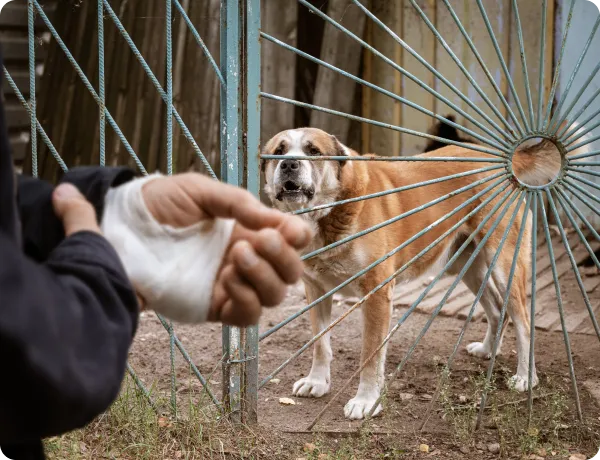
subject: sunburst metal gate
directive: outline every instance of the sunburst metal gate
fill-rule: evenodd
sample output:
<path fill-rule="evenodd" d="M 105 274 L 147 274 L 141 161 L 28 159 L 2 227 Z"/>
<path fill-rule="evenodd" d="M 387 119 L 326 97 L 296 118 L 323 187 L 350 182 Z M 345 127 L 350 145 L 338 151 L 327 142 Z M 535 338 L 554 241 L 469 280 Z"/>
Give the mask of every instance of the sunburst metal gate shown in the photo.
<path fill-rule="evenodd" d="M 399 374 L 480 251 L 499 226 L 501 219 L 523 224 L 530 211 L 534 220 L 531 244 L 533 249 L 530 358 L 534 353 L 538 229 L 547 244 L 578 417 L 582 416 L 576 379 L 548 217 L 556 223 L 595 332 L 600 340 L 600 329 L 570 245 L 563 221 L 572 226 L 598 269 L 600 265 L 591 242 L 600 242 L 597 224 L 600 213 L 600 173 L 595 170 L 599 149 L 566 158 L 569 153 L 600 139 L 591 132 L 600 126 L 600 109 L 594 110 L 600 99 L 600 89 L 593 90 L 591 85 L 600 68 L 598 63 L 579 89 L 574 84 L 586 62 L 595 56 L 592 43 L 600 23 L 598 17 L 588 39 L 581 43 L 578 60 L 560 96 L 556 98 L 575 4 L 586 0 L 570 0 L 551 83 L 544 77 L 549 0 L 540 0 L 541 31 L 539 56 L 526 54 L 518 2 L 511 0 L 526 96 L 522 99 L 495 34 L 483 0 L 475 2 L 500 64 L 502 76 L 508 83 L 507 93 L 503 90 L 449 0 L 440 0 L 485 76 L 499 105 L 495 104 L 415 0 L 407 0 L 481 100 L 484 110 L 400 37 L 359 0 L 351 0 L 351 8 L 356 8 L 430 72 L 438 83 L 432 87 L 306 0 L 298 0 L 299 4 L 351 38 L 403 76 L 469 122 L 474 128 L 467 128 L 392 92 L 293 47 L 260 29 L 260 0 L 221 0 L 221 58 L 218 66 L 179 0 L 165 0 L 166 20 L 165 88 L 155 76 L 108 0 L 98 0 L 99 86 L 95 88 L 60 37 L 37 0 L 28 0 L 30 100 L 26 100 L 5 67 L 5 78 L 31 116 L 32 173 L 37 174 L 37 144 L 38 134 L 64 171 L 67 167 L 36 117 L 34 18 L 38 15 L 70 61 L 97 104 L 100 114 L 100 165 L 105 164 L 106 122 L 112 127 L 141 171 L 147 172 L 105 104 L 107 91 L 104 75 L 104 22 L 112 21 L 150 79 L 167 108 L 165 124 L 169 174 L 173 172 L 173 123 L 177 123 L 211 175 L 217 178 L 194 139 L 203 134 L 190 132 L 173 103 L 172 14 L 179 14 L 206 55 L 221 85 L 221 180 L 259 193 L 259 162 L 279 159 L 271 154 L 259 158 L 260 130 L 260 99 L 267 99 L 347 118 L 413 136 L 464 147 L 484 155 L 468 162 L 486 164 L 471 171 L 297 211 L 297 215 L 376 198 L 486 172 L 488 176 L 354 235 L 342 239 L 303 256 L 307 260 L 478 187 L 482 189 L 457 207 L 298 312 L 259 336 L 257 326 L 243 330 L 223 327 L 223 402 L 214 395 L 168 321 L 159 318 L 169 335 L 172 371 L 171 400 L 172 412 L 177 415 L 176 384 L 174 366 L 175 348 L 179 350 L 217 407 L 238 421 L 256 421 L 258 390 L 372 296 L 458 229 L 461 224 L 490 204 L 494 208 L 484 216 L 477 231 L 470 235 L 389 332 L 377 349 L 384 347 L 480 232 L 485 233 L 472 255 L 431 314 L 429 320 L 394 371 L 390 383 Z M 344 77 L 470 136 L 477 144 L 452 141 L 422 132 L 260 91 L 260 40 L 267 40 Z M 294 320 L 461 211 L 465 215 L 459 221 L 331 323 L 285 361 L 258 380 L 259 341 L 279 331 Z M 511 160 L 517 145 L 530 138 L 545 138 L 556 144 L 563 161 L 558 177 L 548 185 L 535 187 L 522 183 L 512 173 Z M 460 162 L 464 157 L 417 157 L 395 156 L 375 158 L 336 156 L 324 158 L 297 157 L 304 161 L 337 161 Z M 449 370 L 509 234 L 507 227 L 446 365 Z M 516 256 L 510 271 L 487 376 L 490 382 L 516 267 Z M 310 423 L 311 429 L 375 354 L 375 350 Z M 532 84 L 529 71 L 536 60 L 541 67 L 538 81 Z M 152 397 L 131 368 L 127 369 L 153 405 Z M 523 243 L 525 225 L 521 225 L 515 250 L 516 255 Z M 486 384 L 479 411 L 479 421 L 488 396 Z M 465 214 L 468 207 L 479 199 L 483 202 Z M 531 413 L 533 394 L 530 384 L 528 404 Z M 525 210 L 521 222 L 517 222 L 519 210 Z M 544 92 L 544 85 L 551 84 L 548 96 Z M 379 400 L 386 394 L 389 382 L 383 389 Z"/>

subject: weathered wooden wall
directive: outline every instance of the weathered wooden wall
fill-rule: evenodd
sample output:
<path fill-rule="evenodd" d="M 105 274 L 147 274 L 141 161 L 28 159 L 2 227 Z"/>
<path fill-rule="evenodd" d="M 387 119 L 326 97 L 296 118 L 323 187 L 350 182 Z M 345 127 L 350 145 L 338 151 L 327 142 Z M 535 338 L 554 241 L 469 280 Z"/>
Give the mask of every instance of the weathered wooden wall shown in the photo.
<path fill-rule="evenodd" d="M 408 0 L 371 0 L 372 11 L 409 45 L 500 126 L 504 126 L 469 82 L 453 59 L 436 38 Z M 442 0 L 415 0 L 487 96 L 505 118 L 508 114 Z M 528 113 L 524 81 L 517 37 L 515 17 L 511 0 L 484 0 L 484 5 L 524 109 Z M 476 2 L 469 0 L 451 0 L 452 6 L 514 112 L 518 115 L 514 97 L 510 94 L 507 81 Z M 373 46 L 440 93 L 477 120 L 488 126 L 479 115 L 405 50 L 395 44 L 392 38 L 375 24 L 368 24 L 368 40 Z M 389 90 L 395 89 L 397 94 L 443 116 L 457 112 L 366 51 L 366 76 L 373 82 Z M 363 116 L 425 132 L 432 124 L 431 118 L 371 90 L 365 90 L 366 96 L 363 102 Z M 537 112 L 541 33 L 541 0 L 518 0 L 518 6 L 522 24 L 534 108 Z M 422 151 L 426 141 L 415 136 L 386 132 L 381 128 L 364 126 L 363 131 L 363 148 L 384 155 L 410 155 Z M 548 25 L 546 30 L 545 79 L 545 94 L 548 95 L 552 76 L 552 54 L 554 39 L 554 1 L 548 3 Z M 462 116 L 457 116 L 457 122 L 482 134 L 481 130 Z"/>

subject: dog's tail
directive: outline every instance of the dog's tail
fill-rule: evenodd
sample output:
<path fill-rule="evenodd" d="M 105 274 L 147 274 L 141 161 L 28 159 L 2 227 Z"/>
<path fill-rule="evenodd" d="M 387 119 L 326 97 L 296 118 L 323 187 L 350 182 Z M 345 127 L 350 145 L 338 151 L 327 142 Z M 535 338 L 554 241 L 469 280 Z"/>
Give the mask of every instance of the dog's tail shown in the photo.
<path fill-rule="evenodd" d="M 555 144 L 551 141 L 546 139 L 540 140 L 533 139 L 518 148 L 514 155 L 512 163 L 514 174 L 522 181 L 530 185 L 537 186 L 545 185 L 555 178 L 561 168 L 561 157 Z M 586 144 L 590 136 L 587 134 L 578 139 L 575 145 L 582 144 L 582 146 L 570 151 L 566 156 L 570 157 L 591 152 L 591 144 Z M 574 134 L 580 134 L 582 130 L 577 123 L 572 123 Z"/>

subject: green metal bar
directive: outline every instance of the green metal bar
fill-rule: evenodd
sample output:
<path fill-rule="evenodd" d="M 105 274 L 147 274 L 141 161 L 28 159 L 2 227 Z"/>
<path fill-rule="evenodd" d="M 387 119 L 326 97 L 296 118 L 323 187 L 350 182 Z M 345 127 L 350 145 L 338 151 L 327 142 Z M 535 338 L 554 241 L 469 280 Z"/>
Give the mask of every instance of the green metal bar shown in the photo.
<path fill-rule="evenodd" d="M 365 359 L 359 368 L 344 384 L 338 391 L 321 410 L 313 420 L 308 428 L 309 430 L 313 428 L 327 410 L 347 388 L 354 379 L 364 368 L 389 341 L 395 333 L 404 323 L 424 298 L 433 288 L 438 281 L 461 254 L 475 236 L 485 225 L 504 203 L 513 195 L 510 202 L 505 208 L 503 212 L 507 210 L 517 197 L 513 190 L 509 190 L 486 216 L 476 230 L 472 233 L 467 241 L 458 249 L 456 254 L 451 258 L 442 270 L 431 283 L 398 321 L 375 351 Z M 388 278 L 389 282 L 397 276 L 395 273 L 392 277 Z M 419 253 L 413 260 L 419 258 L 423 255 Z M 381 283 L 376 289 L 380 289 Z"/>
<path fill-rule="evenodd" d="M 600 135 L 596 135 L 598 136 L 591 137 L 584 140 L 576 144 L 571 146 L 566 149 L 567 153 L 569 153 L 580 148 L 590 144 L 599 140 L 600 140 Z"/>
<path fill-rule="evenodd" d="M 503 146 L 486 138 L 467 128 L 444 117 L 422 107 L 405 98 L 356 76 L 298 49 L 268 34 L 261 32 L 261 37 L 277 45 L 328 69 L 338 73 L 362 85 L 372 89 L 414 109 L 458 130 L 470 135 L 484 143 L 507 153 L 510 146 L 507 142 L 502 142 Z"/>
<path fill-rule="evenodd" d="M 198 31 L 191 21 L 185 10 L 182 6 L 179 0 L 173 0 L 175 6 L 181 15 L 183 19 L 195 40 L 202 50 L 209 62 L 221 84 L 221 85 L 225 85 L 225 81 L 221 72 L 212 55 L 203 41 Z"/>
<path fill-rule="evenodd" d="M 246 180 L 247 190 L 256 196 L 260 198 L 260 169 L 259 165 L 260 141 L 260 111 L 261 59 L 260 48 L 261 0 L 246 0 L 246 48 L 243 52 L 246 57 L 245 64 L 245 100 L 243 105 L 245 114 L 244 127 L 246 135 L 244 146 L 245 150 L 244 155 L 247 173 Z M 244 348 L 245 359 L 244 380 L 244 393 L 242 411 L 242 422 L 247 423 L 256 423 L 258 419 L 258 382 L 259 352 L 259 337 L 258 324 L 246 329 Z"/>
<path fill-rule="evenodd" d="M 404 357 L 393 372 L 377 400 L 372 406 L 366 418 L 372 417 L 373 413 L 382 400 L 387 394 L 390 383 L 395 380 L 406 364 L 411 357 L 420 341 L 429 329 L 452 293 L 461 281 L 482 249 L 497 228 L 505 214 L 502 214 L 500 219 L 497 219 L 479 243 L 457 276 L 455 280 L 444 295 L 420 332 L 409 348 Z M 522 204 L 525 192 L 521 193 L 521 199 L 516 207 L 509 224 L 508 228 L 512 227 Z M 508 211 L 509 207 L 505 209 Z M 503 238 L 506 239 L 507 235 Z"/>
<path fill-rule="evenodd" d="M 104 110 L 106 104 L 105 79 L 105 58 L 104 35 L 104 13 L 103 0 L 98 0 L 98 44 L 99 78 L 99 97 L 101 101 L 101 105 L 99 107 L 99 143 L 100 165 L 105 167 L 106 135 L 106 120 Z"/>
<path fill-rule="evenodd" d="M 385 221 L 337 241 L 307 254 L 302 257 L 302 260 L 307 260 L 315 257 L 327 251 L 354 240 L 372 232 L 376 231 L 384 227 L 397 222 L 405 218 L 427 209 L 448 199 L 456 196 L 464 192 L 495 178 L 503 176 L 505 173 L 500 172 L 487 178 L 482 179 L 460 188 L 440 197 Z"/>
<path fill-rule="evenodd" d="M 537 131 L 541 131 L 544 89 L 545 69 L 546 38 L 547 24 L 547 0 L 542 0 L 542 21 L 540 43 L 540 53 L 539 60 L 540 64 L 538 88 L 538 99 L 536 127 Z"/>
<path fill-rule="evenodd" d="M 596 177 L 600 177 L 600 172 L 596 171 L 590 171 L 585 169 L 575 168 L 569 166 L 569 167 L 565 168 L 569 171 L 577 172 L 578 173 L 591 175 Z"/>
<path fill-rule="evenodd" d="M 292 315 L 272 328 L 261 334 L 260 340 L 263 340 L 311 309 L 316 305 L 333 295 L 378 265 L 394 255 L 406 247 L 426 233 L 457 213 L 502 183 L 506 182 L 505 175 L 498 180 L 466 201 L 449 213 L 448 213 L 426 228 L 414 235 L 406 241 L 384 256 L 378 259 L 362 270 L 356 273 L 345 281 L 319 298 L 315 300 L 302 309 Z M 455 230 L 467 220 L 464 220 L 452 227 L 451 231 Z M 506 186 L 497 193 L 500 193 L 508 187 L 508 183 L 504 185 Z"/>
<path fill-rule="evenodd" d="M 502 68 L 509 85 L 510 90 L 515 100 L 516 105 L 526 129 L 527 133 L 531 131 L 527 118 L 525 114 L 519 97 L 513 82 L 512 77 L 505 61 L 504 57 L 497 40 L 491 24 L 484 6 L 483 5 L 481 0 L 476 0 L 483 19 L 485 23 L 488 33 L 491 39 Z"/>
<path fill-rule="evenodd" d="M 36 126 L 38 133 L 63 171 L 66 172 L 68 168 L 60 156 L 52 142 L 36 117 Z M 4 65 L 3 67 L 3 72 L 6 79 L 19 101 L 28 112 L 30 114 L 32 113 L 31 108 L 8 71 Z"/>
<path fill-rule="evenodd" d="M 576 231 L 598 269 L 600 270 L 600 262 L 596 256 L 593 249 L 589 244 L 585 236 L 571 213 L 570 214 L 569 208 L 573 209 L 579 218 L 599 242 L 600 240 L 600 235 L 593 227 L 586 218 L 572 201 L 566 194 L 566 193 L 559 188 L 555 189 L 558 194 L 557 197 L 569 220 Z"/>
<path fill-rule="evenodd" d="M 518 256 L 522 243 L 524 232 L 527 226 L 527 220 L 531 202 L 531 195 L 522 191 L 521 200 L 518 207 L 519 209 L 523 198 L 527 194 L 526 210 L 523 215 L 512 262 L 507 283 L 506 292 L 497 329 L 485 383 L 482 394 L 476 424 L 476 429 L 479 429 L 483 415 L 483 412 L 486 406 L 488 392 L 493 372 L 493 370 L 501 338 L 508 305 L 510 301 L 511 291 L 515 273 L 519 260 Z"/>
<path fill-rule="evenodd" d="M 439 183 L 463 177 L 467 177 L 473 175 L 500 169 L 505 169 L 504 166 L 494 166 L 486 168 L 482 168 L 475 170 L 443 177 L 444 178 L 435 179 L 405 186 L 391 189 L 381 192 L 364 195 L 354 198 L 347 199 L 299 210 L 292 213 L 292 214 L 299 215 L 330 208 L 338 206 L 380 197 L 402 192 L 425 186 Z"/>
<path fill-rule="evenodd" d="M 128 373 L 135 383 L 140 391 L 156 414 L 159 414 L 160 412 L 158 408 L 154 402 L 149 392 L 141 380 L 134 371 L 130 364 L 127 362 L 126 367 Z"/>
<path fill-rule="evenodd" d="M 576 408 L 579 420 L 582 422 L 583 418 L 574 367 L 570 342 L 569 335 L 566 327 L 559 277 L 556 266 L 556 263 L 547 217 L 541 192 L 537 191 L 538 202 L 544 216 L 543 221 L 545 235 L 549 254 L 556 293 L 558 308 L 562 327 L 567 358 L 569 363 L 569 371 L 573 388 Z M 552 198 L 548 197 L 549 201 Z"/>
<path fill-rule="evenodd" d="M 570 164 L 574 165 L 581 164 L 579 163 L 573 163 L 574 160 L 576 160 L 598 156 L 600 155 L 600 150 L 597 150 L 583 154 L 580 154 L 568 157 L 569 161 Z"/>
<path fill-rule="evenodd" d="M 569 167 L 573 168 L 586 167 L 600 167 L 600 162 L 569 162 Z"/>
<path fill-rule="evenodd" d="M 560 73 L 566 45 L 568 34 L 571 26 L 575 1 L 576 0 L 571 0 L 570 7 L 562 40 L 562 44 L 560 54 L 555 69 L 550 95 L 548 101 L 546 112 L 542 126 L 544 132 L 547 128 L 551 113 L 552 107 L 560 77 Z"/>
<path fill-rule="evenodd" d="M 573 126 L 578 118 L 583 114 L 600 94 L 600 86 L 584 105 L 581 106 L 576 115 L 571 118 L 570 122 L 563 127 L 558 130 L 556 137 L 562 141 L 566 140 L 570 137 L 577 131 L 577 127 Z M 589 121 L 596 117 L 590 118 L 588 117 L 585 121 L 580 124 L 585 127 Z M 568 131 L 569 130 L 568 134 L 564 134 Z"/>
<path fill-rule="evenodd" d="M 568 202 L 572 209 L 576 212 L 578 216 L 584 223 L 588 229 L 595 237 L 600 242 L 600 236 L 593 227 L 587 219 L 579 209 L 565 193 L 558 189 L 560 191 L 564 199 Z M 576 190 L 571 187 L 568 183 L 563 183 L 564 188 L 568 190 L 568 191 L 592 210 L 596 215 L 600 216 L 600 209 L 596 208 L 583 196 Z"/>
<path fill-rule="evenodd" d="M 242 9 L 239 0 L 221 0 L 221 36 L 220 67 L 226 83 L 221 89 L 221 180 L 229 184 L 243 186 L 243 162 L 241 158 L 243 150 L 243 122 L 240 118 L 241 107 L 242 71 L 241 58 L 242 46 L 240 39 L 243 33 L 243 25 L 240 20 Z M 223 326 L 223 353 L 226 358 L 223 364 L 223 402 L 226 411 L 234 423 L 242 423 L 242 399 L 244 379 L 244 367 L 243 330 L 239 328 L 230 326 Z M 242 163 L 240 168 L 240 159 Z"/>
<path fill-rule="evenodd" d="M 442 46 L 462 72 L 475 90 L 489 106 L 496 116 L 506 127 L 510 129 L 510 124 L 482 89 L 464 65 L 447 43 L 436 28 L 431 22 L 427 16 L 416 2 L 415 0 L 409 0 L 414 8 Z M 508 133 L 504 132 L 505 137 L 509 138 L 511 137 Z M 358 0 L 354 0 L 355 3 L 360 4 Z"/>
<path fill-rule="evenodd" d="M 576 136 L 571 139 L 565 137 L 562 141 L 565 147 L 569 147 L 575 142 L 587 134 L 600 126 L 600 122 L 594 123 L 588 125 L 591 121 L 597 119 L 600 115 L 600 109 L 593 113 L 582 122 L 581 126 L 586 127 L 580 129 Z M 575 133 L 574 132 L 568 137 Z"/>
<path fill-rule="evenodd" d="M 498 141 L 502 143 L 502 140 L 490 130 L 459 107 L 454 104 L 438 92 L 433 89 L 377 50 L 343 26 L 324 13 L 319 9 L 305 0 L 298 0 L 301 4 L 305 6 L 312 12 L 343 32 L 348 36 L 379 57 L 385 62 L 403 75 L 410 79 L 422 88 L 455 110 Z M 475 104 L 442 75 L 416 53 L 412 55 L 433 73 L 465 102 L 501 134 L 506 135 L 503 129 L 496 123 Z M 402 46 L 410 52 L 412 49 L 407 45 L 379 20 L 375 18 L 374 21 L 385 30 Z M 370 12 L 362 7 L 358 2 L 354 2 L 365 11 L 371 18 Z"/>
<path fill-rule="evenodd" d="M 587 185 L 592 188 L 600 191 L 600 185 L 597 184 L 581 177 L 576 175 L 571 174 L 571 172 L 567 172 L 566 175 L 568 177 L 576 180 Z"/>
<path fill-rule="evenodd" d="M 222 406 L 211 390 L 206 380 L 193 361 L 189 354 L 185 349 L 180 340 L 174 332 L 171 324 L 165 318 L 158 314 L 157 317 L 165 329 L 169 334 L 169 336 L 174 338 L 174 344 L 179 350 L 183 358 L 188 364 L 210 398 L 217 407 L 222 411 Z M 170 334 L 172 330 L 174 334 Z"/>
<path fill-rule="evenodd" d="M 97 104 L 101 106 L 102 102 L 89 80 L 56 30 L 53 25 L 49 20 L 44 11 L 37 0 L 30 0 L 35 6 L 40 16 L 56 42 L 62 50 L 85 86 L 92 96 Z M 147 174 L 146 170 L 126 138 L 108 110 L 105 108 L 105 115 L 109 123 L 123 144 L 128 153 L 135 162 L 137 166 L 143 174 Z"/>
<path fill-rule="evenodd" d="M 381 161 L 386 162 L 390 161 L 397 162 L 441 162 L 484 163 L 490 163 L 507 164 L 508 160 L 505 158 L 451 157 L 435 157 L 415 155 L 416 156 L 372 156 L 368 155 L 360 156 L 302 156 L 286 155 L 284 159 L 289 159 L 314 162 L 331 161 L 356 161 L 377 162 Z M 281 160 L 281 155 L 274 155 L 264 154 L 259 157 L 264 160 Z"/>
<path fill-rule="evenodd" d="M 261 92 L 261 97 L 279 101 L 298 106 L 311 109 L 365 123 L 389 129 L 403 133 L 419 137 L 438 141 L 447 144 L 463 147 L 470 150 L 482 152 L 498 157 L 505 158 L 504 154 L 476 145 L 453 141 L 443 138 L 405 128 L 400 127 L 390 124 L 376 121 L 366 118 L 322 107 L 267 93 Z"/>
<path fill-rule="evenodd" d="M 566 178 L 563 183 L 570 185 L 568 186 L 573 187 L 587 197 L 600 204 L 600 198 L 596 197 L 586 190 L 577 184 Z M 588 200 L 584 198 L 584 199 L 580 198 L 588 207 L 594 211 L 600 216 L 600 212 L 595 207 L 590 204 Z M 570 188 L 569 190 L 573 193 L 573 190 Z"/>
<path fill-rule="evenodd" d="M 552 211 L 557 223 L 565 249 L 569 257 L 575 276 L 593 325 L 595 331 L 599 341 L 600 341 L 600 328 L 597 321 L 588 295 L 582 279 L 575 259 L 569 244 L 567 236 L 563 225 L 558 213 L 552 194 L 549 191 L 547 194 Z M 590 247 L 582 233 L 578 233 L 592 257 L 598 262 L 591 247 Z M 575 223 L 573 218 L 567 207 L 560 203 L 572 224 L 573 223 L 575 228 L 580 232 L 579 228 Z"/>
<path fill-rule="evenodd" d="M 122 36 L 132 50 L 134 55 L 157 90 L 164 102 L 168 105 L 168 99 L 167 94 L 145 60 L 114 11 L 107 0 L 103 0 L 106 11 Z M 197 144 L 189 129 L 183 121 L 176 108 L 173 105 L 173 114 L 185 137 L 188 141 L 210 175 L 216 180 L 217 177 L 211 166 Z"/>
<path fill-rule="evenodd" d="M 531 295 L 530 320 L 530 337 L 529 358 L 528 381 L 528 421 L 527 425 L 528 429 L 531 423 L 533 408 L 533 372 L 535 356 L 535 309 L 537 293 L 537 254 L 538 248 L 537 244 L 538 224 L 538 212 L 537 199 L 533 198 L 532 227 L 532 250 Z M 530 192 L 531 196 L 535 197 L 534 192 Z"/>
<path fill-rule="evenodd" d="M 588 39 L 567 83 L 564 91 L 561 95 L 559 102 L 551 119 L 549 126 L 550 127 L 549 132 L 555 132 L 563 121 L 567 118 L 570 112 L 591 81 L 591 77 L 581 90 L 578 97 L 576 97 L 570 107 L 563 116 L 560 116 L 561 109 L 566 100 L 567 96 L 580 69 L 583 61 L 588 52 L 600 24 L 600 15 L 594 25 Z M 591 76 L 595 76 L 594 71 Z"/>
<path fill-rule="evenodd" d="M 30 117 L 30 137 L 32 161 L 32 176 L 38 177 L 38 157 L 37 134 L 37 118 L 36 114 L 37 110 L 36 85 L 35 44 L 35 9 L 32 1 L 28 0 L 27 4 L 28 18 L 28 59 L 29 63 L 30 107 L 29 113 Z"/>
<path fill-rule="evenodd" d="M 526 54 L 523 36 L 522 26 L 518 8 L 517 0 L 513 0 L 513 11 L 514 11 L 517 28 L 517 32 L 519 44 L 519 48 L 521 57 L 523 75 L 525 83 L 526 93 L 527 100 L 530 118 L 529 120 L 531 129 L 535 126 L 533 104 L 531 92 L 531 88 L 526 57 Z"/>
<path fill-rule="evenodd" d="M 510 130 L 514 140 L 524 136 L 526 134 L 502 91 L 498 85 L 474 43 L 454 10 L 448 0 L 443 0 L 444 3 L 451 15 L 457 26 L 487 77 L 489 81 L 519 132 L 517 133 L 513 127 L 510 125 L 506 126 Z"/>

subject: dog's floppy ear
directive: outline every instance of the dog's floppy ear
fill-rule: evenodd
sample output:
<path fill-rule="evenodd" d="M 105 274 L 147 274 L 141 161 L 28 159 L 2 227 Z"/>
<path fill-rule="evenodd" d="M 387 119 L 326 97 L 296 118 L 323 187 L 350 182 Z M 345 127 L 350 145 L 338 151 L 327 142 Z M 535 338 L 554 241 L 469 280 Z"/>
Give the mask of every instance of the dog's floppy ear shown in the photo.
<path fill-rule="evenodd" d="M 334 156 L 347 156 L 347 154 L 343 146 L 336 136 L 332 135 L 331 136 L 335 147 Z M 346 160 L 342 161 L 336 161 L 336 163 L 339 163 L 340 167 L 342 167 L 346 164 Z"/>

